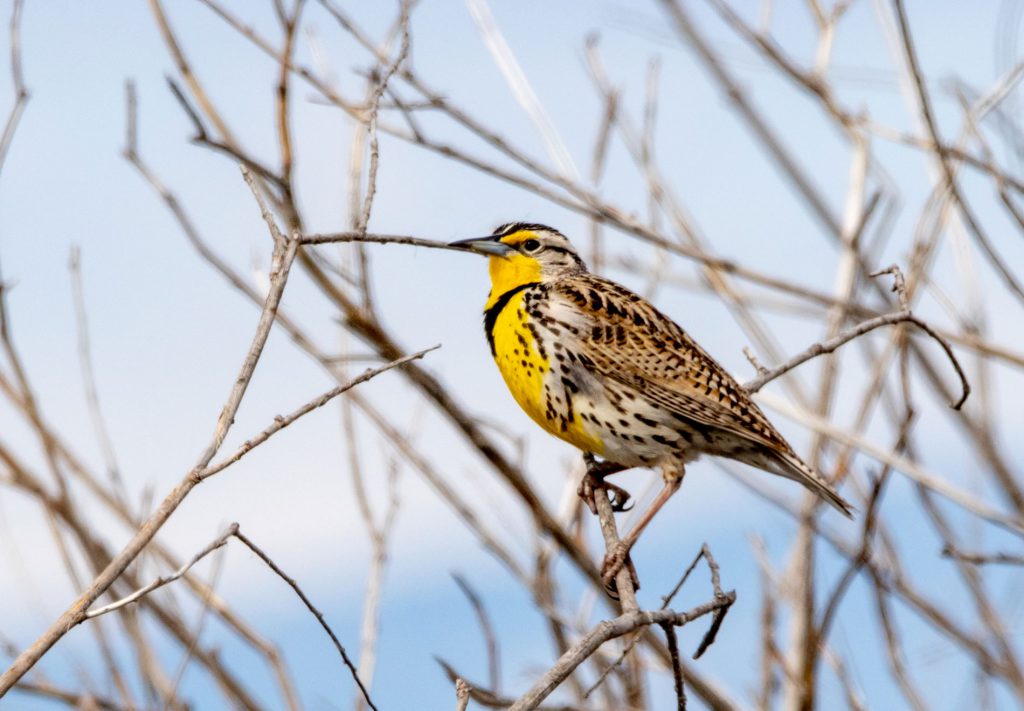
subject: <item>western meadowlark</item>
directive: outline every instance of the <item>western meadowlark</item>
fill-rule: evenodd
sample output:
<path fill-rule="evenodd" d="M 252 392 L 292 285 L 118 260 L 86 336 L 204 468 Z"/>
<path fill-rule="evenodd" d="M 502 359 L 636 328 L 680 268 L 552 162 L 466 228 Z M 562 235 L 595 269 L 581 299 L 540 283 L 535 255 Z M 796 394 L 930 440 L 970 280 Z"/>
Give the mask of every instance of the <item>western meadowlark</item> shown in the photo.
<path fill-rule="evenodd" d="M 590 273 L 571 242 L 557 230 L 540 224 L 512 223 L 500 226 L 490 237 L 453 242 L 450 246 L 488 255 L 491 288 L 484 312 L 484 326 L 492 354 L 515 400 L 543 429 L 583 450 L 590 474 L 597 478 L 628 468 L 661 466 L 666 486 L 625 542 L 630 546 L 643 527 L 680 484 L 685 464 L 704 454 L 727 457 L 797 481 L 850 517 L 852 510 L 823 477 L 806 465 L 750 398 L 744 389 L 677 324 L 625 287 Z M 611 487 L 620 510 L 627 496 L 617 487 Z M 595 455 L 605 460 L 597 465 Z"/>

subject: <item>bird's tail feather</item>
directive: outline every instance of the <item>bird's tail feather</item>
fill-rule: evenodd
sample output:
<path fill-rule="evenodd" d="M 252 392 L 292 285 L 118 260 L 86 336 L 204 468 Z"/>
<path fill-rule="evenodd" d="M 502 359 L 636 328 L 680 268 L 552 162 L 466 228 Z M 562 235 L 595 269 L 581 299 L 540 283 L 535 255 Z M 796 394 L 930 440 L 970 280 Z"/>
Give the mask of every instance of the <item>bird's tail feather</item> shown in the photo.
<path fill-rule="evenodd" d="M 767 469 L 773 473 L 777 474 L 801 483 L 804 487 L 813 492 L 833 506 L 848 518 L 853 518 L 854 507 L 837 493 L 828 481 L 802 461 L 796 454 L 779 452 L 776 456 L 766 457 Z"/>

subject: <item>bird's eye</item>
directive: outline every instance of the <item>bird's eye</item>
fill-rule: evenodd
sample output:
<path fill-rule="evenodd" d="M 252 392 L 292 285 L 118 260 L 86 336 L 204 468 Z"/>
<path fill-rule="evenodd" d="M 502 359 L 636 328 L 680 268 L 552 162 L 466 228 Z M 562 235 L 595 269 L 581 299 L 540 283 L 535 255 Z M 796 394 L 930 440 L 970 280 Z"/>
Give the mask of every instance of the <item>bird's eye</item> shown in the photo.
<path fill-rule="evenodd" d="M 540 242 L 536 239 L 529 239 L 522 243 L 523 250 L 527 252 L 535 252 L 539 250 L 541 246 Z"/>

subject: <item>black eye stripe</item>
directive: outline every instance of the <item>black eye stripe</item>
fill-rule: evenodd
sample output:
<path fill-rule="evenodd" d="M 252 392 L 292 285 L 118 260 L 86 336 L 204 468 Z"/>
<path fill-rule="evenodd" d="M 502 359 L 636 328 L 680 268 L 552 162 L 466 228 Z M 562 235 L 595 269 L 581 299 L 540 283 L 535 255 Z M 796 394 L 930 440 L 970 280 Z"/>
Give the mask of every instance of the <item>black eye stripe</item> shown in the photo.
<path fill-rule="evenodd" d="M 577 254 L 570 250 L 562 247 L 549 245 L 547 248 L 548 251 L 561 253 L 567 255 L 575 264 L 583 265 L 583 261 Z"/>

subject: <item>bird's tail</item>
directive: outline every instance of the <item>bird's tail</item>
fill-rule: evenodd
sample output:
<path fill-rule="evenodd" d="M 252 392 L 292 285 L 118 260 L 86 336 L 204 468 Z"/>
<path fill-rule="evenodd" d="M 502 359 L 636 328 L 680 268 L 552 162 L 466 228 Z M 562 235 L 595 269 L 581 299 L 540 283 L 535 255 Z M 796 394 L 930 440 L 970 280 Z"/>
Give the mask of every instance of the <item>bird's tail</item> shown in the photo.
<path fill-rule="evenodd" d="M 847 517 L 852 519 L 854 510 L 853 506 L 838 494 L 828 481 L 820 474 L 812 469 L 806 464 L 793 452 L 773 452 L 771 456 L 765 455 L 760 465 L 771 472 L 798 482 L 833 506 Z"/>

